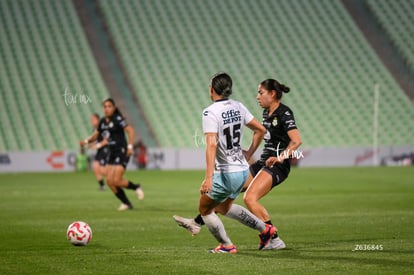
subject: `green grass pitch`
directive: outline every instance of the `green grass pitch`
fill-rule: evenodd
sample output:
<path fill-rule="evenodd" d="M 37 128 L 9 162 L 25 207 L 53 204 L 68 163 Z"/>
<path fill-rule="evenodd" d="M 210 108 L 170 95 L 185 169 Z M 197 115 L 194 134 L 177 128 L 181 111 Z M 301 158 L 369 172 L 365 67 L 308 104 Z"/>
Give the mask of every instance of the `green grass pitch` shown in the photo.
<path fill-rule="evenodd" d="M 131 190 L 125 191 L 135 206 L 134 211 L 116 212 L 119 202 L 110 191 L 100 192 L 92 173 L 0 174 L 0 274 L 304 274 L 387 274 L 412 274 L 414 270 L 414 167 L 396 167 L 392 168 L 338 168 L 332 169 L 312 168 L 293 168 L 290 178 L 262 199 L 288 248 L 281 251 L 258 251 L 259 233 L 225 217 L 221 217 L 231 238 L 240 251 L 235 255 L 206 253 L 218 244 L 205 227 L 198 236 L 193 237 L 185 230 L 177 226 L 172 219 L 173 214 L 193 217 L 197 212 L 199 189 L 204 171 L 131 171 L 126 174 L 129 179 L 142 183 L 145 193 L 145 200 L 139 202 Z M 86 247 L 73 247 L 66 239 L 66 227 L 75 220 L 87 221 L 93 230 L 92 242 Z M 236 202 L 243 204 L 241 197 Z"/>

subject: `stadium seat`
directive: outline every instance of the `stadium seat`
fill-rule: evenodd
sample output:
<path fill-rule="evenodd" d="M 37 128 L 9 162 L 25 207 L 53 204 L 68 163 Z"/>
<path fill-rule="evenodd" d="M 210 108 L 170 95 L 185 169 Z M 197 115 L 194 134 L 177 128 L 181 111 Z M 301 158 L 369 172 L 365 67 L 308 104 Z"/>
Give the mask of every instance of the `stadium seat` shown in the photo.
<path fill-rule="evenodd" d="M 407 61 L 407 63 L 414 72 L 414 31 L 413 27 L 414 23 L 414 18 L 411 16 L 414 12 L 414 4 L 412 1 L 398 0 L 394 1 L 374 0 L 368 0 L 367 4 L 378 20 L 388 36 L 392 39 L 395 45 Z"/>
<path fill-rule="evenodd" d="M 262 112 L 256 101 L 258 83 L 267 78 L 275 78 L 291 87 L 291 93 L 284 95 L 283 101 L 293 109 L 306 147 L 327 147 L 370 146 L 372 142 L 374 88 L 377 83 L 380 89 L 379 116 L 379 144 L 384 145 L 401 145 L 414 144 L 414 109 L 412 103 L 384 66 L 340 1 L 323 0 L 317 1 L 299 0 L 295 1 L 239 0 L 124 1 L 98 0 L 116 48 L 142 108 L 162 147 L 194 148 L 194 133 L 201 134 L 201 111 L 210 104 L 209 91 L 209 77 L 218 71 L 227 71 L 234 79 L 233 98 L 242 101 L 259 120 Z M 101 111 L 101 100 L 109 95 L 100 75 L 71 0 L 33 2 L 21 0 L 0 1 L 0 23 L 3 30 L 12 30 L 0 32 L 0 60 L 3 65 L 0 89 L 7 92 L 2 106 L 7 113 L 1 112 L 0 118 L 4 124 L 10 126 L 11 132 L 1 131 L 0 150 L 36 150 L 76 148 L 78 139 L 90 133 L 89 114 Z M 369 0 L 368 4 L 406 59 L 408 64 L 414 65 L 412 3 L 408 1 Z M 91 96 L 92 104 L 66 105 L 63 94 L 67 88 L 72 93 L 83 93 Z M 16 140 L 12 137 L 25 131 L 32 132 L 27 140 Z M 251 134 L 246 131 L 244 147 L 250 142 Z"/>
<path fill-rule="evenodd" d="M 2 78 L 0 90 L 5 91 L 6 95 L 1 97 L 7 100 L 4 104 L 6 112 L 1 112 L 2 125 L 9 125 L 12 132 L 1 130 L 2 135 L 0 139 L 0 151 L 34 151 L 60 149 L 77 149 L 79 139 L 89 135 L 92 131 L 89 120 L 90 115 L 95 112 L 102 113 L 101 102 L 108 94 L 100 75 L 71 0 L 34 2 L 21 0 L 13 1 L 7 0 L 0 3 L 0 20 L 2 29 L 0 43 L 0 52 L 2 59 Z M 79 103 L 66 105 L 64 94 L 66 89 L 73 94 L 86 95 L 93 101 L 86 104 Z"/>

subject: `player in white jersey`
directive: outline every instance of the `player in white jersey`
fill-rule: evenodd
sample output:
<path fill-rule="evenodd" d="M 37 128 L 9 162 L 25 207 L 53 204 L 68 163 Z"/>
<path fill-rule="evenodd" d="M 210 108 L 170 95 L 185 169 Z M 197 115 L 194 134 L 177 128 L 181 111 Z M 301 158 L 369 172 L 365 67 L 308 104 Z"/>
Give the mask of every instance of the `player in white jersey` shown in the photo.
<path fill-rule="evenodd" d="M 206 142 L 206 169 L 205 178 L 200 188 L 201 197 L 199 203 L 199 210 L 203 221 L 220 244 L 214 249 L 209 251 L 213 253 L 236 253 L 237 249 L 228 236 L 221 221 L 214 211 L 215 210 L 248 226 L 259 231 L 260 242 L 259 249 L 263 248 L 270 240 L 276 229 L 271 225 L 267 225 L 242 206 L 233 204 L 247 179 L 249 167 L 241 148 L 243 129 L 244 124 L 254 132 L 251 145 L 245 154 L 247 158 L 251 157 L 263 139 L 266 130 L 253 116 L 242 103 L 228 98 L 232 92 L 232 79 L 227 73 L 218 73 L 212 77 L 210 85 L 210 96 L 214 103 L 204 110 L 202 115 L 203 121 L 203 130 Z"/>

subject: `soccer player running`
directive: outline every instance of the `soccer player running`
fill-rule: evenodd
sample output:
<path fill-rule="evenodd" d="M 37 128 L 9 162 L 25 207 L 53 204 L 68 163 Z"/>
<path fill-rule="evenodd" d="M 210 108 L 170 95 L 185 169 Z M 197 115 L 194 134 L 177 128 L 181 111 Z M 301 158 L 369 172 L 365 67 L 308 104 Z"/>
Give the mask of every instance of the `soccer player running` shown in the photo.
<path fill-rule="evenodd" d="M 209 251 L 213 253 L 236 253 L 237 249 L 228 236 L 222 222 L 213 210 L 219 209 L 221 213 L 259 231 L 260 242 L 259 249 L 267 245 L 276 230 L 274 226 L 263 222 L 242 206 L 233 203 L 243 187 L 248 175 L 248 165 L 241 148 L 243 129 L 244 124 L 254 132 L 252 143 L 245 154 L 251 156 L 256 150 L 264 136 L 265 129 L 253 116 L 242 103 L 228 98 L 232 93 L 232 79 L 227 73 L 218 73 L 212 77 L 210 85 L 210 96 L 213 103 L 203 111 L 202 119 L 206 145 L 206 165 L 205 178 L 200 188 L 199 209 L 202 219 L 219 244 L 215 249 Z"/>
<path fill-rule="evenodd" d="M 105 116 L 99 123 L 98 127 L 91 137 L 81 141 L 81 145 L 86 145 L 97 140 L 101 134 L 104 138 L 101 143 L 96 145 L 98 147 L 108 145 L 108 155 L 106 169 L 107 183 L 111 190 L 122 203 L 118 210 L 122 211 L 134 208 L 126 195 L 123 188 L 134 190 L 141 201 L 144 197 L 144 194 L 140 184 L 135 184 L 123 178 L 127 164 L 132 153 L 133 148 L 132 143 L 134 139 L 134 129 L 128 124 L 123 116 L 116 106 L 114 100 L 108 97 L 103 103 L 103 105 Z M 125 132 L 127 133 L 129 145 L 128 146 L 125 136 Z"/>
<path fill-rule="evenodd" d="M 90 144 L 89 148 L 97 150 L 96 152 L 92 168 L 95 175 L 97 181 L 100 187 L 100 190 L 104 191 L 105 187 L 104 178 L 106 174 L 106 169 L 105 169 L 108 153 L 108 146 L 102 144 L 104 138 L 103 131 L 97 138 L 95 143 Z M 100 117 L 97 113 L 93 113 L 90 119 L 91 124 L 95 132 L 99 128 Z"/>
<path fill-rule="evenodd" d="M 281 102 L 282 94 L 291 91 L 288 87 L 274 79 L 267 79 L 259 84 L 257 99 L 261 107 L 264 108 L 263 115 L 263 125 L 267 131 L 264 138 L 265 142 L 264 149 L 259 160 L 250 166 L 250 173 L 242 191 L 245 191 L 244 197 L 244 201 L 249 210 L 267 224 L 272 225 L 270 217 L 266 209 L 258 201 L 269 193 L 273 188 L 281 183 L 288 177 L 290 170 L 290 159 L 301 144 L 301 140 L 299 131 L 296 125 L 293 113 L 290 108 Z M 194 235 L 198 234 L 204 221 L 199 214 L 195 219 L 189 219 L 177 216 L 174 216 L 174 220 L 181 226 L 187 229 Z M 271 240 L 263 249 L 282 249 L 286 247 L 285 243 L 280 239 L 277 230 Z M 215 211 L 220 212 L 219 207 Z"/>

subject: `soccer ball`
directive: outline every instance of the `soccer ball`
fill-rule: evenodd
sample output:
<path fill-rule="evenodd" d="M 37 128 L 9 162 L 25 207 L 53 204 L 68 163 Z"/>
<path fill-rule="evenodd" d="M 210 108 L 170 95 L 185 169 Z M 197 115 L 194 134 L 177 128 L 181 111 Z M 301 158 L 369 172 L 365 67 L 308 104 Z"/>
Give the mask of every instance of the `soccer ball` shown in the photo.
<path fill-rule="evenodd" d="M 86 223 L 82 221 L 76 221 L 69 225 L 69 226 L 67 230 L 67 238 L 73 245 L 78 246 L 84 246 L 88 244 L 92 238 L 92 231 L 89 225 Z"/>

